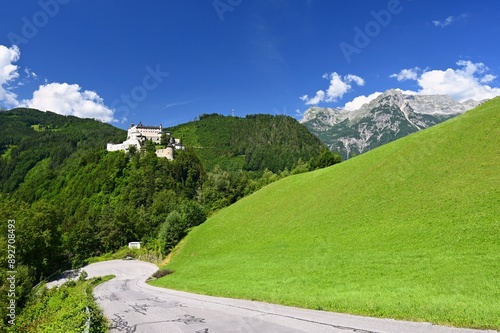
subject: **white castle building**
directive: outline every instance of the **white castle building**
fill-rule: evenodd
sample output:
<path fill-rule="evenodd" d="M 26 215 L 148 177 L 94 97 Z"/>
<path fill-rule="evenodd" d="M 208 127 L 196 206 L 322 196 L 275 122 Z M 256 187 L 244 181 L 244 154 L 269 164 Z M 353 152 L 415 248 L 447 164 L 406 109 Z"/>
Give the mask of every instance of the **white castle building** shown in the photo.
<path fill-rule="evenodd" d="M 109 143 L 107 145 L 107 151 L 128 151 L 131 146 L 135 146 L 139 152 L 146 139 L 156 144 L 160 144 L 163 131 L 162 125 L 158 126 L 144 126 L 141 122 L 137 125 L 132 123 L 127 133 L 127 139 L 123 142 L 119 144 Z M 164 157 L 170 160 L 174 160 L 174 149 L 184 150 L 186 148 L 181 144 L 180 139 L 175 139 L 171 137 L 165 149 L 157 149 L 155 154 L 159 157 Z"/>

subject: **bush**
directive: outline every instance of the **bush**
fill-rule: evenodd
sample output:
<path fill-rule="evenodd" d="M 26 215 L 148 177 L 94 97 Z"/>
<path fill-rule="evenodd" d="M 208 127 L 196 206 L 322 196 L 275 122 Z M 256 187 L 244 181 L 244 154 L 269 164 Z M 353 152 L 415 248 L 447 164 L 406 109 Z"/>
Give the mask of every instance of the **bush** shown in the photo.
<path fill-rule="evenodd" d="M 63 284 L 66 287 L 71 288 L 76 287 L 77 283 L 77 282 L 73 280 L 69 280 Z"/>
<path fill-rule="evenodd" d="M 128 252 L 122 259 L 130 260 L 132 259 L 136 259 L 134 254 L 130 252 Z"/>
<path fill-rule="evenodd" d="M 79 281 L 85 281 L 88 276 L 88 273 L 84 270 L 82 270 L 79 277 Z"/>
<path fill-rule="evenodd" d="M 159 270 L 151 276 L 157 279 L 170 274 L 174 273 L 174 271 L 172 270 L 167 269 L 165 270 Z"/>

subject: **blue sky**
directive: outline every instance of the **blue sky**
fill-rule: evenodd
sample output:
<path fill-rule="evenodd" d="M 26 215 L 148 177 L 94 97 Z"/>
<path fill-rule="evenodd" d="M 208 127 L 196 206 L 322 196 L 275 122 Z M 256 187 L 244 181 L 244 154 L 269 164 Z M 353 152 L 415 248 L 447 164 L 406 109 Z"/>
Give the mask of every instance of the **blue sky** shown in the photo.
<path fill-rule="evenodd" d="M 500 1 L 430 0 L 341 1 L 321 0 L 179 0 L 173 1 L 103 0 L 41 0 L 37 1 L 3 1 L 0 25 L 0 108 L 7 109 L 18 106 L 28 106 L 60 113 L 96 118 L 126 129 L 131 122 L 169 126 L 189 121 L 202 113 L 233 114 L 239 116 L 258 113 L 285 114 L 298 118 L 310 106 L 356 108 L 387 89 L 398 88 L 411 93 L 446 93 L 458 100 L 490 98 L 500 94 Z"/>

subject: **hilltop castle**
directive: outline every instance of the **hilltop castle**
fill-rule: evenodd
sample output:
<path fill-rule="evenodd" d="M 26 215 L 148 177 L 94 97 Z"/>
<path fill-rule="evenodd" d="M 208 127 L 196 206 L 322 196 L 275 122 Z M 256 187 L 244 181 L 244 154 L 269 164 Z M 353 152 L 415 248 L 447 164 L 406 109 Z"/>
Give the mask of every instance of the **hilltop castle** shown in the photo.
<path fill-rule="evenodd" d="M 168 141 L 166 148 L 156 150 L 156 155 L 159 157 L 164 157 L 170 160 L 174 160 L 174 149 L 184 150 L 186 148 L 181 144 L 180 139 L 175 139 L 169 135 L 170 133 L 163 132 L 162 125 L 158 126 L 149 126 L 143 125 L 141 121 L 137 126 L 133 122 L 127 132 L 127 139 L 123 142 L 119 144 L 107 143 L 107 151 L 128 151 L 131 146 L 135 146 L 139 151 L 147 139 L 155 144 L 160 144 L 163 133 L 171 137 Z"/>

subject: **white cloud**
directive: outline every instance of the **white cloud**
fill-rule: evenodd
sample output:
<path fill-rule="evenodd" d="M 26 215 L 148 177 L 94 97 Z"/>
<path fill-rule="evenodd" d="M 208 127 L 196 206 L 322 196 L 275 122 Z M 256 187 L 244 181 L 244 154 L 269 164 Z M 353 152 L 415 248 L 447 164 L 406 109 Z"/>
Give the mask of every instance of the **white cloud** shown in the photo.
<path fill-rule="evenodd" d="M 418 77 L 420 70 L 419 66 L 414 68 L 408 69 L 404 69 L 399 72 L 401 73 L 389 75 L 391 78 L 395 78 L 399 81 L 412 80 L 416 80 Z"/>
<path fill-rule="evenodd" d="M 51 83 L 44 85 L 40 85 L 38 90 L 34 91 L 32 99 L 23 101 L 23 103 L 29 107 L 39 109 L 45 111 L 50 111 L 65 115 L 71 115 L 83 118 L 92 118 L 107 122 L 114 121 L 113 116 L 113 111 L 105 106 L 101 97 L 96 92 L 86 90 L 82 92 L 80 86 L 76 84 L 58 83 Z"/>
<path fill-rule="evenodd" d="M 18 106 L 17 95 L 10 90 L 10 83 L 19 77 L 18 66 L 13 64 L 18 61 L 20 57 L 20 52 L 18 46 L 13 46 L 10 48 L 5 47 L 7 46 L 0 45 L 0 103 L 9 106 Z"/>
<path fill-rule="evenodd" d="M 483 83 L 487 83 L 491 82 L 496 79 L 496 76 L 495 76 L 491 74 L 487 74 L 482 78 L 481 78 L 480 82 Z"/>
<path fill-rule="evenodd" d="M 417 94 L 429 95 L 436 94 L 443 94 L 451 96 L 454 100 L 463 101 L 470 99 L 479 100 L 488 99 L 500 95 L 500 88 L 487 85 L 487 83 L 491 83 L 496 77 L 491 74 L 485 74 L 490 69 L 482 63 L 474 63 L 462 60 L 455 63 L 460 67 L 456 69 L 449 68 L 445 70 L 436 70 L 424 71 L 415 77 L 407 79 L 416 80 L 421 89 L 415 92 Z M 394 74 L 389 77 L 396 77 L 399 81 L 399 74 Z"/>
<path fill-rule="evenodd" d="M 343 97 L 344 94 L 348 92 L 353 88 L 351 83 L 355 83 L 359 86 L 363 86 L 365 82 L 362 78 L 356 75 L 350 74 L 343 77 L 338 74 L 338 73 L 334 72 L 330 74 L 325 73 L 322 77 L 330 81 L 328 89 L 326 91 L 322 90 L 317 91 L 315 96 L 310 98 L 306 95 L 301 96 L 300 99 L 304 101 L 306 105 L 316 105 L 322 102 L 334 102 Z"/>
<path fill-rule="evenodd" d="M 433 25 L 437 27 L 443 27 L 441 28 L 448 26 L 457 21 L 461 19 L 463 19 L 467 17 L 467 14 L 464 13 L 456 17 L 452 16 L 447 17 L 444 21 L 436 20 L 432 21 Z"/>
<path fill-rule="evenodd" d="M 370 102 L 383 93 L 380 92 L 376 92 L 367 96 L 362 95 L 355 98 L 351 101 L 346 103 L 343 109 L 350 111 L 352 111 L 360 109 L 362 105 L 363 105 Z"/>
<path fill-rule="evenodd" d="M 444 27 L 450 25 L 454 20 L 453 16 L 449 16 L 443 21 L 436 20 L 432 21 L 433 24 L 438 27 Z"/>
<path fill-rule="evenodd" d="M 186 101 L 174 102 L 166 104 L 164 108 L 166 109 L 169 108 L 177 106 L 189 104 L 195 101 L 196 100 L 188 100 Z"/>
<path fill-rule="evenodd" d="M 78 84 L 58 83 L 49 83 L 45 79 L 45 84 L 40 86 L 33 94 L 33 98 L 19 102 L 16 94 L 11 91 L 11 87 L 16 85 L 13 82 L 19 79 L 19 67 L 13 64 L 20 59 L 20 50 L 16 45 L 9 48 L 0 44 L 0 104 L 9 107 L 25 106 L 42 110 L 49 110 L 59 114 L 72 115 L 85 118 L 92 118 L 107 122 L 116 121 L 113 117 L 114 111 L 105 106 L 102 99 L 96 92 L 87 90 L 81 92 L 82 88 Z M 27 67 L 24 70 L 27 80 L 32 79 L 37 80 L 39 76 Z M 19 81 L 16 86 L 24 85 L 27 82 Z"/>
<path fill-rule="evenodd" d="M 323 101 L 325 96 L 325 92 L 322 90 L 318 90 L 320 91 L 317 91 L 315 96 L 311 98 L 310 99 L 308 95 L 304 95 L 300 97 L 301 100 L 305 102 L 306 105 L 316 105 Z"/>
<path fill-rule="evenodd" d="M 37 79 L 38 77 L 38 75 L 30 69 L 29 68 L 25 68 L 24 71 L 26 75 L 28 78 L 32 78 Z"/>
<path fill-rule="evenodd" d="M 418 92 L 409 90 L 404 90 L 397 88 L 393 90 L 399 91 L 403 94 L 408 95 L 418 95 Z"/>
<path fill-rule="evenodd" d="M 327 90 L 326 95 L 326 102 L 335 102 L 337 99 L 342 97 L 351 87 L 347 82 L 347 80 L 344 81 L 338 73 L 335 72 L 329 75 L 330 80 L 330 84 Z M 323 77 L 328 78 L 327 73 Z"/>
<path fill-rule="evenodd" d="M 360 77 L 356 75 L 350 74 L 349 74 L 345 76 L 346 83 L 347 82 L 355 82 L 357 85 L 362 86 L 365 84 L 365 80 Z"/>

